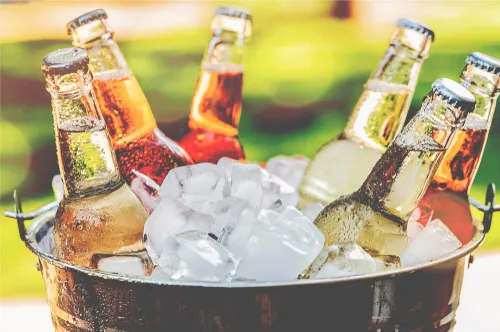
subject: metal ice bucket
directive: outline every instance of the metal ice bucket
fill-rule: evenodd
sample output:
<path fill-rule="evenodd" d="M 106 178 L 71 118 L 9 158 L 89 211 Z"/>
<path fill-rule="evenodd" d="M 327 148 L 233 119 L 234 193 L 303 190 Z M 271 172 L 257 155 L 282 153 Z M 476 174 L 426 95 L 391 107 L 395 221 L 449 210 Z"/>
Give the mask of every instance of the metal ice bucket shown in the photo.
<path fill-rule="evenodd" d="M 44 280 L 53 323 L 56 331 L 169 331 L 180 332 L 203 331 L 225 332 L 294 331 L 306 332 L 335 331 L 343 332 L 378 331 L 449 331 L 453 329 L 456 311 L 459 304 L 464 273 L 472 261 L 471 253 L 480 245 L 490 228 L 493 212 L 500 210 L 500 206 L 494 206 L 494 185 L 489 185 L 485 205 L 471 200 L 473 206 L 484 212 L 483 221 L 470 242 L 448 256 L 410 268 L 364 276 L 355 276 L 334 279 L 263 283 L 235 283 L 227 284 L 184 282 L 164 282 L 127 277 L 80 268 L 56 259 L 41 250 L 39 243 L 52 224 L 57 204 L 52 203 L 30 214 L 22 214 L 20 201 L 16 196 L 16 211 L 4 214 L 17 219 L 21 238 L 39 259 L 37 266 Z M 24 221 L 35 219 L 26 231 Z"/>

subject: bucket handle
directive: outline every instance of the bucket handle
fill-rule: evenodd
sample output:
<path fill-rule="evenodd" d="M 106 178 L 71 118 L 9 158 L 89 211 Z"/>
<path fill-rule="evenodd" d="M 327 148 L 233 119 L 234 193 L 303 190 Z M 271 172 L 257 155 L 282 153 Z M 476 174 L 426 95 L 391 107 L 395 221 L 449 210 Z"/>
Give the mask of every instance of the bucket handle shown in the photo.
<path fill-rule="evenodd" d="M 493 215 L 495 211 L 496 212 L 500 211 L 500 205 L 495 205 L 495 183 L 490 183 L 487 188 L 485 201 L 484 205 L 480 203 L 474 199 L 469 197 L 469 203 L 475 208 L 483 213 L 483 233 L 485 234 L 489 232 L 491 227 Z"/>
<path fill-rule="evenodd" d="M 25 221 L 34 219 L 39 216 L 55 208 L 59 205 L 59 202 L 55 201 L 48 204 L 30 213 L 26 213 L 26 214 L 22 212 L 22 205 L 21 198 L 16 189 L 13 194 L 14 202 L 14 207 L 15 211 L 5 211 L 4 215 L 9 218 L 16 219 L 17 221 L 19 234 L 22 241 L 26 243 L 26 232 Z"/>
<path fill-rule="evenodd" d="M 18 228 L 20 237 L 23 242 L 26 242 L 26 233 L 25 220 L 31 220 L 57 207 L 60 202 L 54 201 L 30 213 L 23 214 L 22 209 L 21 198 L 16 189 L 13 194 L 15 206 L 15 211 L 5 211 L 4 215 L 9 218 L 16 219 L 18 224 Z M 483 213 L 483 229 L 484 235 L 490 231 L 492 222 L 493 214 L 500 211 L 500 205 L 495 205 L 495 183 L 490 183 L 487 188 L 485 202 L 485 204 L 482 204 L 476 200 L 469 197 L 469 204 Z"/>

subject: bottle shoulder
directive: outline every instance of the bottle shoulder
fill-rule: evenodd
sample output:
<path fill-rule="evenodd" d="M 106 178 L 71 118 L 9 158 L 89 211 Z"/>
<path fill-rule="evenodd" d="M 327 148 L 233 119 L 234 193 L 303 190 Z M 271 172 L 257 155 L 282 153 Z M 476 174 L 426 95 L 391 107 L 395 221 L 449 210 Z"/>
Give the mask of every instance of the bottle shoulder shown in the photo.
<path fill-rule="evenodd" d="M 138 199 L 127 184 L 122 181 L 121 185 L 117 188 L 104 193 L 75 199 L 70 199 L 64 198 L 59 205 L 55 218 L 68 217 L 72 217 L 74 221 L 81 219 L 86 220 L 90 222 L 96 218 L 101 220 L 114 215 L 121 214 L 125 211 L 130 214 L 130 218 L 145 220 L 148 216 L 146 211 Z"/>

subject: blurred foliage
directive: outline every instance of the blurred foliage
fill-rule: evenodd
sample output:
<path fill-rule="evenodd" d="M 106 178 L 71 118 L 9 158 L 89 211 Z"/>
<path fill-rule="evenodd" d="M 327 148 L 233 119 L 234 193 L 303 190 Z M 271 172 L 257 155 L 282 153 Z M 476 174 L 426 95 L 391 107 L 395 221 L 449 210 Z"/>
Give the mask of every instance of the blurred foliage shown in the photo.
<path fill-rule="evenodd" d="M 245 72 L 244 110 L 241 123 L 241 137 L 249 160 L 266 160 L 276 154 L 303 154 L 310 157 L 324 142 L 340 133 L 365 81 L 387 47 L 387 35 L 378 35 L 351 21 L 336 21 L 322 14 L 325 10 L 307 12 L 307 16 L 297 20 L 297 12 L 289 11 L 283 5 L 281 17 L 262 9 L 255 17 L 255 35 L 246 53 Z M 30 211 L 51 200 L 48 184 L 44 195 L 33 197 L 29 184 L 39 168 L 49 161 L 54 162 L 56 157 L 49 147 L 53 146 L 53 130 L 49 95 L 44 90 L 43 76 L 40 72 L 40 60 L 52 50 L 70 45 L 69 41 L 46 41 L 38 41 L 1 44 L 0 72 L 2 81 L 1 91 L 0 148 L 0 194 L 4 199 L 1 205 L 2 211 L 12 204 L 8 196 L 15 187 L 25 187 L 23 194 L 28 197 L 24 210 Z M 161 36 L 121 42 L 120 45 L 130 66 L 144 89 L 159 122 L 168 122 L 187 116 L 202 56 L 210 36 L 205 28 L 177 31 Z M 457 79 L 468 53 L 476 50 L 500 56 L 500 47 L 497 34 L 492 32 L 487 23 L 478 21 L 473 31 L 464 24 L 449 24 L 445 21 L 428 22 L 437 32 L 437 42 L 432 46 L 430 58 L 425 62 L 409 114 L 414 114 L 433 81 L 440 76 Z M 0 223 L 0 292 L 1 296 L 19 296 L 42 295 L 41 279 L 35 269 L 36 258 L 24 246 L 18 238 L 16 223 L 3 217 Z M 500 115 L 496 116 L 492 127 L 485 154 L 472 191 L 472 196 L 482 201 L 486 184 L 493 181 L 500 185 L 500 155 L 496 151 L 500 145 Z M 500 233 L 493 224 L 493 231 L 488 235 L 483 249 L 500 248 Z M 50 175 L 58 170 L 51 168 L 43 174 L 45 183 L 50 183 Z M 495 223 L 500 223 L 498 215 Z"/>

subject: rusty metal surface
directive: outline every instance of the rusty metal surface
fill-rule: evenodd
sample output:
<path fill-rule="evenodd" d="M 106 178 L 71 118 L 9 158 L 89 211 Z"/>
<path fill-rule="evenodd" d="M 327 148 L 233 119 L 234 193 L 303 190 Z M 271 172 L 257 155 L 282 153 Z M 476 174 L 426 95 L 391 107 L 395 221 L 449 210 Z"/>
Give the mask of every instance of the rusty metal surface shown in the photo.
<path fill-rule="evenodd" d="M 367 276 L 357 276 L 326 280 L 316 280 L 264 283 L 235 283 L 227 284 L 203 283 L 160 282 L 141 278 L 131 278 L 80 268 L 60 261 L 41 251 L 38 243 L 53 222 L 54 210 L 42 213 L 27 229 L 26 240 L 29 249 L 39 257 L 54 326 L 57 331 L 162 331 L 188 332 L 195 331 L 239 332 L 295 332 L 338 331 L 342 332 L 379 331 L 449 331 L 453 328 L 465 270 L 469 261 L 469 255 L 483 240 L 484 234 L 478 231 L 473 240 L 461 249 L 444 258 L 394 273 L 388 272 Z"/>

